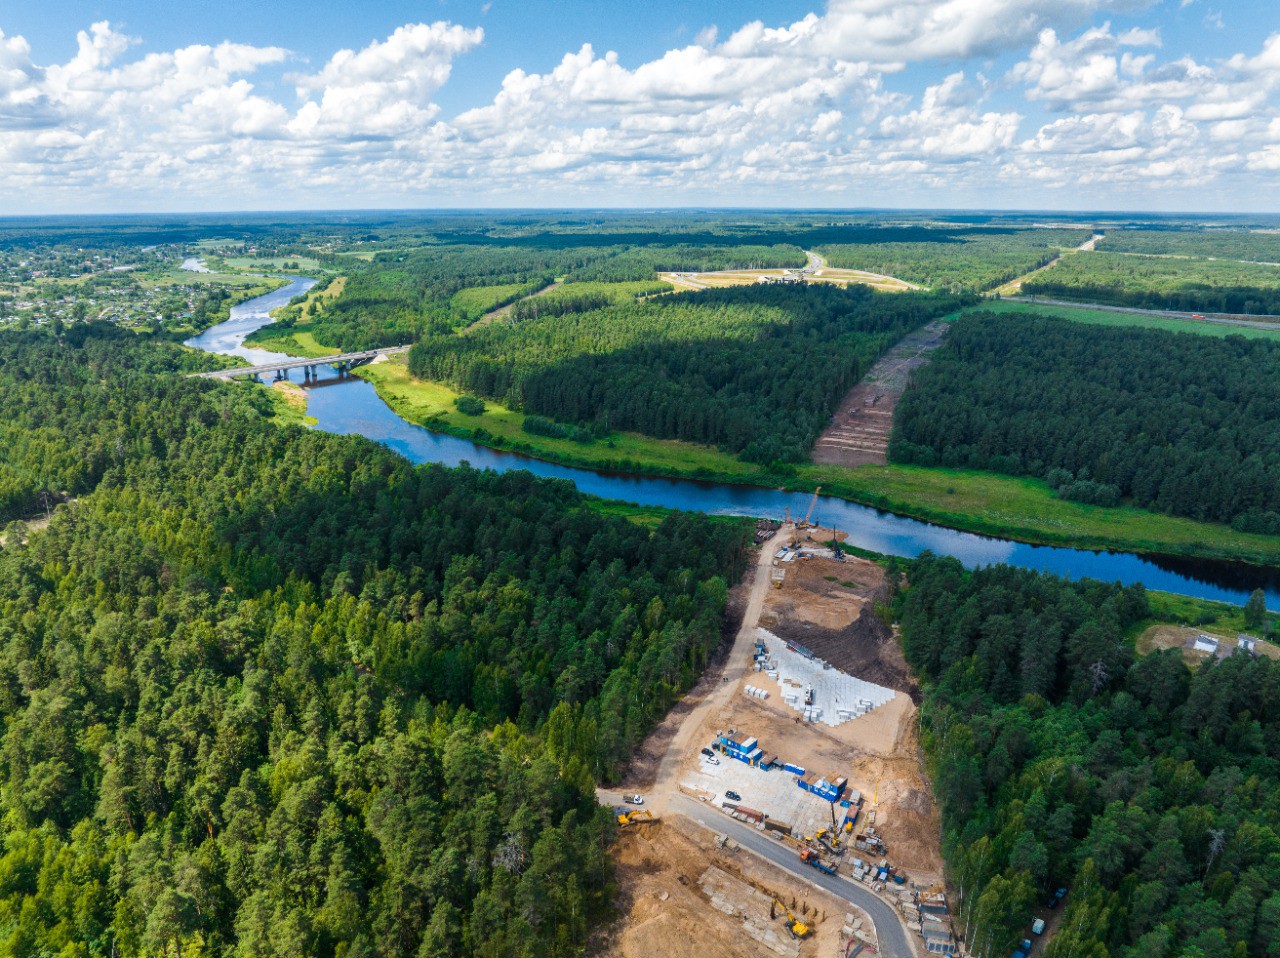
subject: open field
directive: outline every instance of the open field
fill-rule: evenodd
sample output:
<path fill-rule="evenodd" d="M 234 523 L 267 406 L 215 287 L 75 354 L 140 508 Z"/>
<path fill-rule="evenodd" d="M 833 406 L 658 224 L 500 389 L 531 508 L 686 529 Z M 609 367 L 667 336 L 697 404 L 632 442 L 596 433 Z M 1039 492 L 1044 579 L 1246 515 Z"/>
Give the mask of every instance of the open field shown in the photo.
<path fill-rule="evenodd" d="M 299 255 L 256 257 L 247 256 L 227 257 L 222 260 L 222 265 L 227 269 L 242 271 L 281 271 L 286 269 L 290 272 L 313 272 L 323 269 L 319 261 L 311 257 Z M 292 264 L 286 267 L 285 263 Z"/>
<path fill-rule="evenodd" d="M 664 273 L 659 278 L 678 288 L 695 290 L 713 288 L 723 288 L 755 284 L 766 278 L 778 282 L 789 273 L 797 272 L 778 269 L 762 269 L 758 270 L 733 270 L 729 271 Z M 854 284 L 866 285 L 882 291 L 898 292 L 921 288 L 910 283 L 888 276 L 860 270 L 825 268 L 804 275 L 803 281 L 807 283 L 828 283 L 843 286 Z"/>
<path fill-rule="evenodd" d="M 710 448 L 676 440 L 660 440 L 632 433 L 617 433 L 608 439 L 587 444 L 523 432 L 524 415 L 491 400 L 485 400 L 486 411 L 477 417 L 461 414 L 453 403 L 460 393 L 443 384 L 413 379 L 400 358 L 357 370 L 357 374 L 373 383 L 386 402 L 407 420 L 502 448 L 568 464 L 622 471 L 656 471 L 672 475 L 731 475 L 744 482 L 759 468 Z"/>

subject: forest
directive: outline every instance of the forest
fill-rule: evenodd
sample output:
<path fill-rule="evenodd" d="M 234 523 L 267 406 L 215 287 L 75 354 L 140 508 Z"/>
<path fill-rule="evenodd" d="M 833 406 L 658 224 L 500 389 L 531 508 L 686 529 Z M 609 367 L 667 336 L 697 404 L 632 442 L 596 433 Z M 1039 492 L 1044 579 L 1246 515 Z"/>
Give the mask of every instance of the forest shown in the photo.
<path fill-rule="evenodd" d="M 1197 259 L 1104 252 L 1086 252 L 1066 257 L 1052 268 L 1025 282 L 1021 291 L 1026 295 L 1135 308 L 1259 315 L 1280 314 L 1280 266 L 1215 259 Z"/>
<path fill-rule="evenodd" d="M 853 243 L 824 244 L 818 248 L 831 267 L 874 271 L 933 289 L 957 292 L 984 292 L 1052 262 L 1063 249 L 1075 248 L 1092 236 L 1090 229 L 1022 229 L 995 227 L 939 228 L 930 229 L 914 228 L 907 230 L 864 230 Z"/>
<path fill-rule="evenodd" d="M 944 852 L 951 880 L 968 904 L 956 926 L 975 954 L 1009 954 L 1055 888 L 1068 888 L 1064 911 L 1046 958 L 1089 955 L 1128 958 L 1273 958 L 1280 929 L 1280 842 L 1275 811 L 1280 805 L 1280 663 L 1240 653 L 1189 669 L 1176 649 L 1137 658 L 1128 635 L 1149 615 L 1143 588 L 1070 581 L 1001 565 L 967 573 L 955 559 L 926 556 L 904 568 L 910 584 L 896 601 L 907 659 L 926 683 L 921 732 L 943 818 Z"/>
<path fill-rule="evenodd" d="M 1270 230 L 1223 229 L 1218 228 L 1182 229 L 1124 229 L 1109 231 L 1096 247 L 1101 251 L 1200 258 L 1215 258 L 1257 263 L 1280 263 L 1280 233 Z"/>
<path fill-rule="evenodd" d="M 957 320 L 931 364 L 917 371 L 897 410 L 889 453 L 894 462 L 973 469 L 1044 478 L 1068 497 L 1091 501 L 1124 498 L 1141 507 L 1202 520 L 1231 523 L 1241 531 L 1280 534 L 1280 345 L 1272 340 L 1202 336 L 1148 329 L 1088 326 L 1054 318 L 980 313 Z"/>
<path fill-rule="evenodd" d="M 698 673 L 720 638 L 728 584 L 742 572 L 746 534 L 741 523 L 674 514 L 652 530 L 598 511 L 568 484 L 516 474 L 413 466 L 377 444 L 273 423 L 270 394 L 175 376 L 203 358 L 102 324 L 82 324 L 59 339 L 41 330 L 0 339 L 0 457 L 8 482 L 75 493 L 43 531 L 9 523 L 0 550 L 0 801 L 6 826 L 0 857 L 0 953 L 20 955 L 561 956 L 580 953 L 590 928 L 607 914 L 612 889 L 608 847 L 615 826 L 593 793 Z"/>
<path fill-rule="evenodd" d="M 618 429 L 718 446 L 757 463 L 802 461 L 840 399 L 885 350 L 907 333 L 965 303 L 954 296 L 882 294 L 865 287 L 804 286 L 749 286 L 670 296 L 598 309 L 489 325 L 460 336 L 442 332 L 424 337 L 409 353 L 409 370 L 417 378 L 437 380 L 522 410 L 577 426 L 597 425 L 603 432 Z"/>

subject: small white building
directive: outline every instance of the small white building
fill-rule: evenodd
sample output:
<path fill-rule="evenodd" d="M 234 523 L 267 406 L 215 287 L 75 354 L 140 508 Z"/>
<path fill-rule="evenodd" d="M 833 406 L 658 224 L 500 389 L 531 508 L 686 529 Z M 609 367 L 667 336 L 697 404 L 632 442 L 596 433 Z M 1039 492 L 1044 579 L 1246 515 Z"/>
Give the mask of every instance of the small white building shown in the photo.
<path fill-rule="evenodd" d="M 1238 633 L 1238 649 L 1253 655 L 1257 655 L 1257 646 L 1259 638 L 1242 633 Z"/>
<path fill-rule="evenodd" d="M 1207 653 L 1215 655 L 1218 653 L 1219 645 L 1217 639 L 1208 635 L 1200 634 L 1195 639 L 1192 647 L 1194 651 Z"/>

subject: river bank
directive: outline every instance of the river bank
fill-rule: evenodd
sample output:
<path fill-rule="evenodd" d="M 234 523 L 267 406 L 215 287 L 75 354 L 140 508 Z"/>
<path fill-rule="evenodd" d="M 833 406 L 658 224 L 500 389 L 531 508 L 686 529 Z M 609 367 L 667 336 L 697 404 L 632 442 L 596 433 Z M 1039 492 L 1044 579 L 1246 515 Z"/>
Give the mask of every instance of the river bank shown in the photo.
<path fill-rule="evenodd" d="M 413 462 L 506 470 L 525 470 L 542 477 L 570 481 L 583 492 L 603 500 L 637 504 L 641 512 L 674 509 L 717 515 L 781 519 L 787 514 L 803 516 L 814 497 L 802 488 L 824 484 L 814 512 L 824 525 L 844 532 L 849 546 L 879 554 L 912 557 L 926 551 L 953 556 L 968 567 L 1002 563 L 1073 578 L 1088 576 L 1204 600 L 1242 605 L 1254 588 L 1264 588 L 1271 608 L 1280 610 L 1280 569 L 1205 558 L 1181 558 L 1156 550 L 1146 555 L 1029 544 L 1009 537 L 1010 520 L 998 514 L 987 517 L 997 535 L 985 535 L 915 518 L 852 501 L 852 494 L 886 495 L 876 475 L 858 470 L 868 487 L 842 487 L 849 478 L 811 472 L 822 467 L 802 467 L 787 476 L 773 476 L 711 449 L 700 451 L 691 471 L 665 477 L 631 471 L 611 471 L 597 461 L 589 467 L 551 462 L 545 448 L 536 459 L 479 432 L 479 424 L 461 424 L 450 393 L 433 384 L 435 411 L 423 407 L 415 412 L 431 420 L 430 428 L 417 423 L 414 410 L 396 411 L 391 403 L 411 401 L 391 395 L 383 378 L 383 396 L 371 382 L 397 368 L 393 362 L 383 362 L 360 370 L 364 378 L 342 376 L 325 364 L 304 388 L 308 415 L 319 429 L 339 434 L 360 435 L 388 446 Z M 296 280 L 286 288 L 236 307 L 229 321 L 187 342 L 191 347 L 266 363 L 288 355 L 246 346 L 245 337 L 272 322 L 271 311 L 311 288 L 312 281 Z M 916 495 L 927 508 L 929 495 L 953 498 L 963 488 L 954 475 L 936 475 L 934 470 L 916 470 L 926 475 Z M 994 513 L 1015 499 L 1010 490 L 999 485 L 986 489 Z M 672 448 L 669 467 L 689 469 L 688 448 Z M 522 418 L 508 410 L 508 434 L 542 441 L 519 430 Z M 604 440 L 598 448 L 615 456 L 625 448 Z M 450 433 L 464 427 L 484 444 Z M 641 449 L 652 449 L 657 441 L 635 436 Z M 737 472 L 717 475 L 718 462 Z M 1148 515 L 1135 510 L 1136 520 L 1146 524 Z M 1114 510 L 1097 510 L 1114 522 Z M 830 489 L 849 498 L 825 495 Z M 992 476 L 976 476 L 988 484 Z"/>
<path fill-rule="evenodd" d="M 523 414 L 486 399 L 484 414 L 464 415 L 453 405 L 460 394 L 443 384 L 412 379 L 401 357 L 357 371 L 389 406 L 408 421 L 467 440 L 566 466 L 809 492 L 821 487 L 824 493 L 856 503 L 961 530 L 1034 544 L 1094 550 L 1117 550 L 1150 555 L 1237 561 L 1261 565 L 1280 565 L 1280 537 L 1243 534 L 1224 526 L 1127 507 L 1105 508 L 1057 499 L 1043 481 L 972 471 L 897 465 L 846 467 L 806 464 L 780 470 L 754 465 L 710 447 L 623 432 L 589 444 L 535 435 L 522 431 Z"/>

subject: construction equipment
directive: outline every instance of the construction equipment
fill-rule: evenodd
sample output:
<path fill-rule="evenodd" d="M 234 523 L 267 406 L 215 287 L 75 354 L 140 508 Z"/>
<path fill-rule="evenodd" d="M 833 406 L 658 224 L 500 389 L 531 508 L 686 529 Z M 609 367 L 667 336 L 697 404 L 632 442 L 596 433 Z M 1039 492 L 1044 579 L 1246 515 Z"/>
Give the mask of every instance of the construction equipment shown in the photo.
<path fill-rule="evenodd" d="M 659 820 L 647 809 L 641 809 L 627 812 L 623 812 L 617 815 L 617 824 L 621 827 L 625 827 L 632 824 L 649 823 L 657 822 Z"/>
<path fill-rule="evenodd" d="M 835 869 L 823 862 L 818 851 L 812 848 L 805 848 L 800 851 L 800 856 L 801 861 L 826 874 L 834 876 L 836 873 Z"/>
<path fill-rule="evenodd" d="M 813 931 L 808 926 L 795 917 L 793 913 L 775 897 L 772 901 L 771 912 L 771 919 L 776 918 L 776 909 L 780 907 L 787 917 L 786 926 L 794 939 L 803 939 L 809 936 Z"/>
<path fill-rule="evenodd" d="M 810 524 L 811 519 L 816 506 L 819 495 L 821 491 L 821 485 L 815 491 L 812 497 L 806 514 L 803 522 L 797 524 L 801 528 L 807 528 Z"/>

